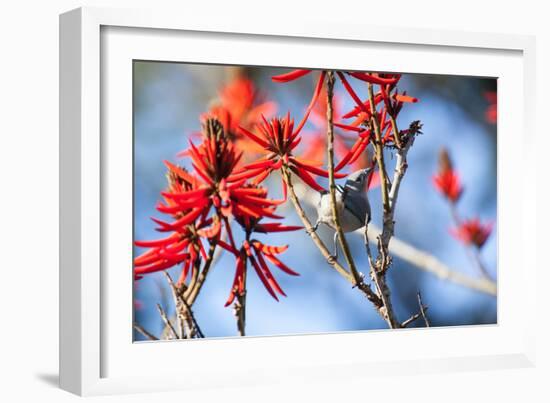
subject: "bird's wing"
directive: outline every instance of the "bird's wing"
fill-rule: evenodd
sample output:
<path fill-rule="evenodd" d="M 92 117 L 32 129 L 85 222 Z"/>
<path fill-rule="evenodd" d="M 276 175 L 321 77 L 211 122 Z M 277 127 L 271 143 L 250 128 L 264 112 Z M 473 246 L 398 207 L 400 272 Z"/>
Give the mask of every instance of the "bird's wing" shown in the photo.
<path fill-rule="evenodd" d="M 370 221 L 370 206 L 367 199 L 363 197 L 352 197 L 348 194 L 344 201 L 344 207 L 359 220 L 360 223 L 365 223 L 365 221 Z"/>

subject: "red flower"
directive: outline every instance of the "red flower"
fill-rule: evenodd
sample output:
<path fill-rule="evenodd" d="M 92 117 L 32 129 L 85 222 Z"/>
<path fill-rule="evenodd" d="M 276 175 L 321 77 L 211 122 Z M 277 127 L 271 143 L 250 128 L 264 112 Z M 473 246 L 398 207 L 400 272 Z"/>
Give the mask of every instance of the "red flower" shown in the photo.
<path fill-rule="evenodd" d="M 267 263 L 268 261 L 282 271 L 289 275 L 298 276 L 299 274 L 291 269 L 279 260 L 276 255 L 282 253 L 288 249 L 288 245 L 282 246 L 274 246 L 266 245 L 256 239 L 249 241 L 244 241 L 240 251 L 226 244 L 219 244 L 236 256 L 236 269 L 231 291 L 225 306 L 229 306 L 234 300 L 237 295 L 242 295 L 245 291 L 245 273 L 247 269 L 247 262 L 249 261 L 257 275 L 266 289 L 273 298 L 278 301 L 277 294 L 284 296 L 286 295 L 274 277 Z"/>
<path fill-rule="evenodd" d="M 444 148 L 440 153 L 439 160 L 439 172 L 432 178 L 435 188 L 452 203 L 456 203 L 460 197 L 463 191 L 459 176 L 454 169 L 448 153 Z"/>
<path fill-rule="evenodd" d="M 222 124 L 225 131 L 231 139 L 240 137 L 237 131 L 238 126 L 250 128 L 261 121 L 261 116 L 272 116 L 276 109 L 276 104 L 273 102 L 263 102 L 262 98 L 258 92 L 252 80 L 242 77 L 237 77 L 220 89 L 219 96 L 220 103 L 214 106 L 206 113 L 205 118 L 212 117 L 217 118 Z"/>
<path fill-rule="evenodd" d="M 492 232 L 493 224 L 489 223 L 482 224 L 478 218 L 463 221 L 457 228 L 451 229 L 451 233 L 453 236 L 467 245 L 474 245 L 478 248 L 481 248 L 485 243 Z"/>
<path fill-rule="evenodd" d="M 312 175 L 328 177 L 328 172 L 311 164 L 311 163 L 293 155 L 293 151 L 301 141 L 299 134 L 300 127 L 294 131 L 294 121 L 290 119 L 289 113 L 285 118 L 274 118 L 270 121 L 264 120 L 263 124 L 258 127 L 259 134 L 252 133 L 241 127 L 240 131 L 261 146 L 267 154 L 265 158 L 259 160 L 251 164 L 245 165 L 242 171 L 242 176 L 247 178 L 256 177 L 254 183 L 259 183 L 265 179 L 272 171 L 281 169 L 283 164 L 303 180 L 307 184 L 314 189 L 318 191 L 324 190 L 321 186 L 317 184 Z M 335 174 L 338 179 L 346 176 L 340 174 Z M 286 197 L 286 189 L 283 181 L 283 189 Z"/>
<path fill-rule="evenodd" d="M 436 175 L 434 175 L 433 180 L 434 185 L 439 192 L 444 196 L 454 203 L 459 199 L 462 193 L 463 189 L 461 185 L 459 176 L 455 171 L 451 170 L 446 170 L 448 171 L 441 172 Z"/>
<path fill-rule="evenodd" d="M 484 95 L 489 104 L 485 113 L 485 117 L 488 123 L 495 124 L 497 123 L 497 93 L 494 91 L 489 91 L 484 94 Z"/>
<path fill-rule="evenodd" d="M 237 127 L 242 126 L 248 129 L 252 129 L 257 124 L 261 122 L 261 115 L 271 117 L 275 112 L 277 107 L 275 102 L 266 101 L 257 90 L 252 80 L 244 77 L 235 78 L 222 88 L 219 93 L 219 102 L 212 106 L 209 111 L 201 116 L 201 120 L 205 121 L 210 118 L 217 119 L 222 125 L 226 134 L 231 142 L 235 143 L 240 151 L 246 151 L 243 157 L 247 160 L 253 159 L 262 149 L 247 137 L 240 134 Z"/>
<path fill-rule="evenodd" d="M 317 81 L 315 89 L 311 100 L 301 121 L 296 129 L 297 133 L 301 131 L 306 122 L 318 99 L 323 87 L 324 80 L 326 75 L 326 71 L 322 70 Z M 272 77 L 272 80 L 276 82 L 283 83 L 295 80 L 304 76 L 312 72 L 312 70 L 307 70 L 299 69 L 287 73 Z"/>

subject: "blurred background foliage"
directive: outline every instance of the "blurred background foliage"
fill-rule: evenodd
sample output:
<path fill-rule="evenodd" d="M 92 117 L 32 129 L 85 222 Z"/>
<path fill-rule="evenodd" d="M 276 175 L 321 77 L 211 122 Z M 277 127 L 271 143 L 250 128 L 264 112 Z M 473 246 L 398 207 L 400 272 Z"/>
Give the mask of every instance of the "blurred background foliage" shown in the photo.
<path fill-rule="evenodd" d="M 405 129 L 412 120 L 420 120 L 424 126 L 409 155 L 409 169 L 403 183 L 396 213 L 396 236 L 416 247 L 430 253 L 455 270 L 475 277 L 480 275 L 461 244 L 448 233 L 452 222 L 447 202 L 433 189 L 432 178 L 437 169 L 439 151 L 446 147 L 463 182 L 464 192 L 458 204 L 459 213 L 465 217 L 478 217 L 496 222 L 497 170 L 497 126 L 486 116 L 489 105 L 487 93 L 496 91 L 496 79 L 458 76 L 404 74 L 398 88 L 420 99 L 419 103 L 406 105 L 399 116 L 399 126 Z M 288 84 L 272 83 L 270 76 L 286 72 L 283 68 L 236 67 L 136 61 L 134 67 L 134 239 L 153 239 L 158 237 L 150 216 L 160 217 L 154 206 L 166 185 L 164 159 L 185 165 L 185 160 L 175 155 L 188 147 L 188 138 L 200 129 L 199 117 L 215 102 L 220 88 L 239 71 L 252 79 L 265 99 L 276 101 L 280 115 L 289 111 L 296 120 L 300 119 L 311 96 L 315 77 L 310 75 Z M 292 233 L 268 234 L 270 244 L 291 244 L 281 259 L 302 276 L 295 277 L 274 273 L 288 296 L 277 303 L 268 294 L 255 276 L 249 276 L 247 315 L 247 335 L 264 335 L 350 331 L 386 328 L 385 324 L 366 299 L 331 269 L 303 230 Z M 395 257 L 388 276 L 397 315 L 402 321 L 418 311 L 416 293 L 421 290 L 432 326 L 491 324 L 497 321 L 497 298 L 437 278 Z M 236 325 L 231 307 L 224 308 L 234 273 L 234 258 L 223 255 L 211 272 L 194 308 L 195 315 L 206 337 L 236 336 Z M 172 301 L 162 272 L 146 276 L 135 284 L 135 320 L 155 334 L 160 334 L 163 326 L 156 307 L 159 302 L 167 312 L 173 312 Z M 496 278 L 496 227 L 481 251 L 481 257 L 492 277 Z M 348 235 L 359 268 L 366 265 L 363 241 L 359 235 Z M 381 224 L 380 189 L 370 191 L 374 223 Z M 292 209 L 282 206 L 286 224 L 301 224 Z M 281 195 L 278 177 L 265 181 L 273 197 Z M 346 112 L 354 106 L 338 84 L 335 91 L 343 100 L 342 111 Z M 332 232 L 323 228 L 320 235 L 331 245 Z M 352 83 L 362 98 L 366 98 L 366 87 Z M 309 121 L 304 130 L 313 133 L 317 128 Z M 308 142 L 302 140 L 302 150 L 307 151 Z M 315 210 L 309 209 L 309 217 L 316 218 Z M 393 166 L 392 156 L 389 152 L 387 161 Z M 169 271 L 175 275 L 180 268 Z M 135 248 L 135 255 L 143 250 Z M 136 341 L 143 337 L 136 333 Z M 422 326 L 420 321 L 412 326 Z"/>

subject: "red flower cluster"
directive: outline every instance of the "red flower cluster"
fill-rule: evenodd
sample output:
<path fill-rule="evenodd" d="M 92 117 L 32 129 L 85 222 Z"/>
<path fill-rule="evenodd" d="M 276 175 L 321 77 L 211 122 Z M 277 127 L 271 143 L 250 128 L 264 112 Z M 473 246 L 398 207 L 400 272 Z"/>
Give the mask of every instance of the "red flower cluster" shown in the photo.
<path fill-rule="evenodd" d="M 262 147 L 267 155 L 263 158 L 251 164 L 245 165 L 243 169 L 247 177 L 256 177 L 255 183 L 259 183 L 265 179 L 272 171 L 281 169 L 284 164 L 299 177 L 309 186 L 318 191 L 324 190 L 315 180 L 312 175 L 328 177 L 328 172 L 298 157 L 293 155 L 293 151 L 301 141 L 301 137 L 299 136 L 300 128 L 294 130 L 294 122 L 287 113 L 285 118 L 275 118 L 270 121 L 264 119 L 263 124 L 258 126 L 259 133 L 255 134 L 241 127 L 241 132 Z M 342 174 L 335 174 L 335 177 L 340 178 L 347 176 Z M 286 197 L 286 187 L 283 180 L 283 190 Z"/>
<path fill-rule="evenodd" d="M 447 151 L 444 149 L 440 152 L 439 161 L 439 172 L 432 178 L 435 188 L 452 203 L 456 203 L 460 197 L 463 191 L 459 176 L 453 168 L 453 166 Z"/>
<path fill-rule="evenodd" d="M 492 232 L 493 224 L 489 223 L 482 224 L 478 218 L 468 220 L 464 221 L 456 228 L 452 228 L 451 232 L 453 236 L 467 245 L 473 245 L 480 249 L 483 246 Z"/>
<path fill-rule="evenodd" d="M 249 241 L 245 240 L 239 250 L 225 243 L 221 243 L 221 246 L 236 256 L 236 270 L 230 294 L 225 304 L 226 307 L 233 302 L 236 296 L 244 294 L 244 282 L 246 266 L 248 260 L 251 264 L 262 283 L 271 296 L 278 301 L 277 293 L 282 296 L 286 295 L 274 277 L 266 261 L 266 260 L 287 274 L 294 276 L 299 276 L 299 274 L 291 269 L 279 260 L 276 255 L 282 253 L 288 249 L 288 245 L 282 246 L 269 246 L 257 240 L 253 240 Z M 279 226 L 278 230 L 281 230 Z"/>
<path fill-rule="evenodd" d="M 190 142 L 190 147 L 186 152 L 194 169 L 192 173 L 167 161 L 169 186 L 162 194 L 164 201 L 157 204 L 158 211 L 171 217 L 171 222 L 152 218 L 160 226 L 156 229 L 161 232 L 170 232 L 169 236 L 156 240 L 136 241 L 135 246 L 150 248 L 134 260 L 135 279 L 139 279 L 145 274 L 161 271 L 181 264 L 182 269 L 178 285 L 185 283 L 190 272 L 195 279 L 202 262 L 208 259 L 203 243 L 208 241 L 212 245 L 218 245 L 234 254 L 237 259 L 236 278 L 232 292 L 233 297 L 245 287 L 241 283 L 248 259 L 271 295 L 274 290 L 283 296 L 284 294 L 265 263 L 266 259 L 289 274 L 298 275 L 282 263 L 275 255 L 283 252 L 288 247 L 273 247 L 265 245 L 258 241 L 245 241 L 240 249 L 236 246 L 229 218 L 234 218 L 244 229 L 248 238 L 252 232 L 266 233 L 271 232 L 292 231 L 302 228 L 297 226 L 285 226 L 278 222 L 266 223 L 259 222 L 266 217 L 283 218 L 275 214 L 276 207 L 285 200 L 272 200 L 267 197 L 267 190 L 255 184 L 246 183 L 251 174 L 238 167 L 243 153 L 230 141 L 222 126 L 217 120 L 209 119 L 203 124 L 202 143 L 197 146 Z M 224 229 L 229 239 L 229 244 L 220 239 Z"/>

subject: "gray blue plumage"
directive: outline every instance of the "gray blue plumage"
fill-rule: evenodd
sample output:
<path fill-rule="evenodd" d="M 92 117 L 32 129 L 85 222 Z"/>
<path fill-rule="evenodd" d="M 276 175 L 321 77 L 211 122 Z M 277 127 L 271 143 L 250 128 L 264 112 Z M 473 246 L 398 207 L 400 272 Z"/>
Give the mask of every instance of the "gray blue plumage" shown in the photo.
<path fill-rule="evenodd" d="M 336 190 L 336 203 L 340 224 L 344 232 L 351 232 L 363 227 L 369 222 L 371 217 L 371 212 L 367 194 L 367 183 L 371 168 L 355 171 L 348 176 L 344 186 L 337 185 Z M 318 218 L 313 230 L 314 232 L 320 224 L 325 224 L 335 229 L 331 205 L 331 198 L 329 192 L 321 193 L 319 202 L 317 208 Z M 337 233 L 335 233 L 335 251 L 334 256 L 337 256 Z"/>

